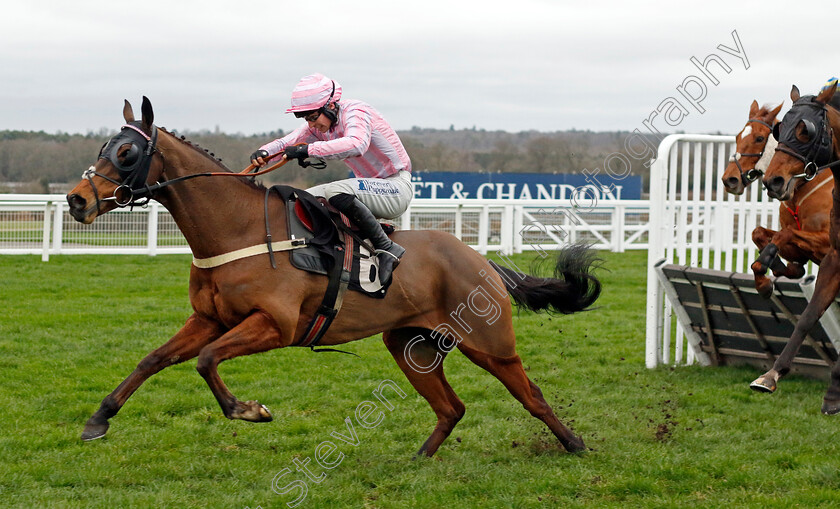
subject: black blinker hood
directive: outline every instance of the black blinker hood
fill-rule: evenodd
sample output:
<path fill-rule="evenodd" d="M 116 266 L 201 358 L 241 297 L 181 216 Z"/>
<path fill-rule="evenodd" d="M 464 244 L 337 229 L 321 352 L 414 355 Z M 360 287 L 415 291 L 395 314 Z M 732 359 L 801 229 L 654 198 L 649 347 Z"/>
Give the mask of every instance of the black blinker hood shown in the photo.
<path fill-rule="evenodd" d="M 108 160 L 117 170 L 123 184 L 134 191 L 145 186 L 151 162 L 151 155 L 155 150 L 157 135 L 157 130 L 153 125 L 151 129 L 152 135 L 150 140 L 141 132 L 140 123 L 135 121 L 123 126 L 120 132 L 109 140 L 100 152 L 99 158 Z M 119 149 L 126 144 L 131 145 L 121 162 L 118 156 Z"/>
<path fill-rule="evenodd" d="M 827 164 L 832 156 L 832 139 L 831 134 L 827 126 L 825 106 L 815 101 L 815 96 L 810 95 L 803 97 L 796 101 L 785 115 L 774 134 L 778 141 L 803 158 L 806 163 L 812 162 L 819 166 Z M 796 128 L 800 122 L 804 123 L 809 140 L 802 143 L 795 135 Z"/>

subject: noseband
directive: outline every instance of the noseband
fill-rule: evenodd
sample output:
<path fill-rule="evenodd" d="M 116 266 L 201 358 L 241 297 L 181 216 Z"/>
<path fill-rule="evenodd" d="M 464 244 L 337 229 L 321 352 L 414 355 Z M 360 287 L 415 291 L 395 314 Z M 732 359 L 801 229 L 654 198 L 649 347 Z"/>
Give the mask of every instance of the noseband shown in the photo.
<path fill-rule="evenodd" d="M 741 157 L 757 157 L 759 160 L 764 155 L 765 151 L 764 149 L 758 153 L 742 153 L 736 152 L 730 156 L 730 161 L 735 163 L 737 168 L 738 168 L 742 183 L 745 187 L 750 185 L 754 181 L 763 175 L 763 171 L 755 167 L 745 174 L 741 166 L 739 161 Z M 749 119 L 746 124 L 757 123 L 766 126 L 772 134 L 773 126 L 759 119 Z"/>

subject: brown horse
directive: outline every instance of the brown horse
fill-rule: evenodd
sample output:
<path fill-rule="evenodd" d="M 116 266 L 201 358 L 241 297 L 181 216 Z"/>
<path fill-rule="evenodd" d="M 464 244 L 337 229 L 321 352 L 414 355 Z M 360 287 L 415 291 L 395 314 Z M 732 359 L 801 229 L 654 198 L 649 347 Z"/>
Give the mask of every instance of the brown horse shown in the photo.
<path fill-rule="evenodd" d="M 776 231 L 758 226 L 752 232 L 753 241 L 760 251 L 759 258 L 750 266 L 754 273 L 756 288 L 760 295 L 769 298 L 773 290 L 773 281 L 765 275 L 770 268 L 776 277 L 784 276 L 793 279 L 801 278 L 806 273 L 803 266 L 810 260 L 819 264 L 829 247 L 828 237 L 829 217 L 833 179 L 828 171 L 812 180 L 800 180 L 791 195 L 781 199 L 779 210 L 780 228 Z M 758 103 L 753 101 L 746 126 L 736 137 L 736 149 L 722 177 L 722 182 L 727 193 L 741 195 L 749 184 L 758 180 L 775 152 L 776 141 L 772 136 L 773 127 L 778 123 L 777 116 L 783 104 L 771 109 L 766 106 L 759 108 Z M 780 257 L 789 260 L 788 264 L 783 263 Z"/>
<path fill-rule="evenodd" d="M 558 254 L 556 278 L 539 278 L 497 266 L 448 233 L 432 231 L 395 232 L 394 237 L 407 251 L 384 299 L 374 299 L 355 292 L 347 292 L 340 312 L 319 345 L 337 345 L 382 333 L 384 343 L 414 388 L 429 402 L 437 417 L 437 426 L 417 453 L 432 456 L 465 413 L 465 407 L 445 378 L 441 361 L 455 345 L 471 361 L 493 374 L 531 414 L 544 422 L 568 451 L 584 451 L 584 442 L 559 421 L 535 384 L 528 379 L 516 350 L 508 288 L 516 303 L 529 308 L 570 313 L 585 309 L 600 295 L 600 283 L 590 272 L 595 262 L 589 249 L 575 246 Z M 152 105 L 144 96 L 141 121 L 137 121 L 127 100 L 123 112 L 126 124 L 103 148 L 98 159 L 67 197 L 72 217 L 85 224 L 120 205 L 152 197 L 168 209 L 198 260 L 266 244 L 266 220 L 277 237 L 287 232 L 285 205 L 280 198 L 244 177 L 201 177 L 200 170 L 212 165 L 217 172 L 229 172 L 218 161 L 167 131 L 154 126 Z M 191 267 L 189 295 L 194 312 L 180 331 L 142 360 L 134 371 L 107 397 L 86 424 L 81 438 L 91 440 L 105 435 L 109 421 L 146 379 L 168 366 L 197 357 L 197 371 L 205 379 L 227 418 L 261 422 L 273 419 L 265 407 L 255 401 L 240 402 L 227 388 L 216 370 L 219 363 L 232 358 L 300 344 L 303 335 L 318 308 L 327 286 L 327 278 L 294 269 L 285 255 L 277 255 L 277 269 L 272 269 L 265 252 L 208 268 Z"/>
<path fill-rule="evenodd" d="M 836 82 L 815 96 L 800 97 L 799 90 L 794 86 L 790 94 L 794 104 L 774 133 L 779 138 L 779 146 L 762 181 L 771 195 L 779 199 L 789 199 L 801 178 L 813 178 L 823 170 L 830 168 L 834 176 L 833 210 L 831 214 L 830 235 L 830 246 L 821 263 L 812 298 L 796 324 L 792 335 L 771 369 L 750 384 L 752 389 L 763 392 L 774 392 L 780 378 L 789 372 L 792 361 L 807 334 L 840 292 L 840 217 L 836 214 L 840 209 L 840 190 L 837 183 L 840 173 L 840 111 L 829 103 L 837 87 Z M 840 362 L 836 362 L 832 368 L 830 385 L 825 395 L 822 410 L 826 415 L 840 413 Z M 831 210 L 826 206 L 825 215 Z"/>
<path fill-rule="evenodd" d="M 736 195 L 740 195 L 744 193 L 747 187 L 758 179 L 766 168 L 775 148 L 775 141 L 772 137 L 773 126 L 778 122 L 777 116 L 781 109 L 783 104 L 771 109 L 766 105 L 760 107 L 755 99 L 751 104 L 747 122 L 743 129 L 736 136 L 736 151 L 730 159 L 721 179 L 726 192 Z"/>

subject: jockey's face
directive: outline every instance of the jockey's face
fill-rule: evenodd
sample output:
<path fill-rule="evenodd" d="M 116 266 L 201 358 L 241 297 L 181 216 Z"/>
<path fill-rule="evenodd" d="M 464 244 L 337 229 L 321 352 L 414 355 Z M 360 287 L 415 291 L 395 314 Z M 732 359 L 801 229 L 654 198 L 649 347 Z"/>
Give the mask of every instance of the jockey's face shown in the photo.
<path fill-rule="evenodd" d="M 322 113 L 313 121 L 307 120 L 309 127 L 317 130 L 323 133 L 327 133 L 331 126 L 331 121 Z"/>

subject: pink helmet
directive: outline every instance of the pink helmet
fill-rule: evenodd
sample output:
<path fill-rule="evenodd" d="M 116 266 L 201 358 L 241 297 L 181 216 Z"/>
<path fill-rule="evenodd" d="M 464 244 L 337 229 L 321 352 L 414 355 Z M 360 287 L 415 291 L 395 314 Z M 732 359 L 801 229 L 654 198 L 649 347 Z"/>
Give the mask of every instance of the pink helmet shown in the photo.
<path fill-rule="evenodd" d="M 299 112 L 317 110 L 325 105 L 329 102 L 334 102 L 340 100 L 342 93 L 342 87 L 336 82 L 319 73 L 314 74 L 303 77 L 295 87 L 292 93 L 291 104 L 291 108 L 287 109 L 285 113 Z"/>

